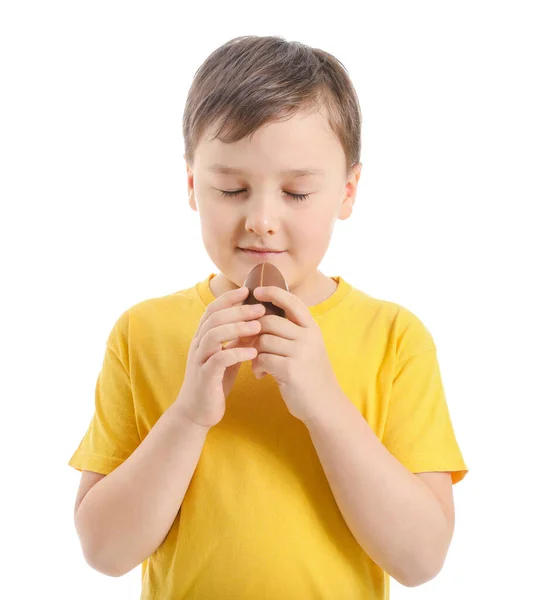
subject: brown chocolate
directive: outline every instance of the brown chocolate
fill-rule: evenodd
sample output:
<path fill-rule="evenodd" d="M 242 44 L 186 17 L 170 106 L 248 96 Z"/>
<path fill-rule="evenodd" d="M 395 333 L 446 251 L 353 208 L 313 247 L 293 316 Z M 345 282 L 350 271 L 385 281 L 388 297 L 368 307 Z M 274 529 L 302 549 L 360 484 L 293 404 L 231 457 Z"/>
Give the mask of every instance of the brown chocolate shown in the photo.
<path fill-rule="evenodd" d="M 242 304 L 262 304 L 265 308 L 265 315 L 272 314 L 286 318 L 286 313 L 282 308 L 275 305 L 271 302 L 264 302 L 254 297 L 253 292 L 257 287 L 276 286 L 285 290 L 289 291 L 286 281 L 278 268 L 269 262 L 263 262 L 254 267 L 246 279 L 243 285 L 249 289 L 249 294 Z"/>

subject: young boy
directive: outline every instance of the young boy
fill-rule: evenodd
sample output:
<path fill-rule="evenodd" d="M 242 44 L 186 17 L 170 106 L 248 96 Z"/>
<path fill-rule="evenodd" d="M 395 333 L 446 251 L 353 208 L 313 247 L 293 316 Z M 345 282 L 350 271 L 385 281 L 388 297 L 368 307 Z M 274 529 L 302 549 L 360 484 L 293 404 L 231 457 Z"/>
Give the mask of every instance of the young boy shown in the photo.
<path fill-rule="evenodd" d="M 433 338 L 419 318 L 399 304 L 374 298 L 352 287 L 341 276 L 327 277 L 317 269 L 327 249 L 336 220 L 351 216 L 359 179 L 361 114 L 356 93 L 341 63 L 328 53 L 276 37 L 247 36 L 232 40 L 212 53 L 195 75 L 183 117 L 190 207 L 199 212 L 204 246 L 218 270 L 192 287 L 134 305 L 119 317 L 110 334 L 96 388 L 94 417 L 69 464 L 82 473 L 74 517 L 86 562 L 102 573 L 118 577 L 142 563 L 142 598 L 209 600 L 388 599 L 389 575 L 408 587 L 433 579 L 443 566 L 454 528 L 453 486 L 468 472 L 455 437 L 445 397 Z M 265 315 L 263 305 L 242 305 L 249 292 L 242 284 L 253 267 L 266 260 L 280 269 L 290 291 L 271 286 L 255 291 L 256 299 L 283 307 L 287 316 Z M 249 252 L 248 248 L 272 250 L 269 254 Z"/>

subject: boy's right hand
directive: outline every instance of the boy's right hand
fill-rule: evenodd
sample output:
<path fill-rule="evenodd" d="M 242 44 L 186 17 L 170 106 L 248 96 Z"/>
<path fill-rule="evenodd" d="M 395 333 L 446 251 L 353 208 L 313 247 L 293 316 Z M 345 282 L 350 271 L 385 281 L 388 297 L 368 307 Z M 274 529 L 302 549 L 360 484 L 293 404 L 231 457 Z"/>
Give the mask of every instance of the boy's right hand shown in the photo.
<path fill-rule="evenodd" d="M 261 317 L 266 313 L 263 304 L 251 305 L 241 305 L 248 295 L 248 288 L 244 286 L 225 293 L 214 300 L 207 308 L 200 321 L 199 326 L 192 340 L 188 355 L 183 385 L 175 402 L 182 414 L 195 423 L 205 428 L 209 428 L 220 422 L 225 413 L 225 400 L 230 392 L 242 362 L 254 359 L 257 355 L 257 350 L 251 346 L 261 328 L 260 322 L 252 321 Z M 225 342 L 229 342 L 226 347 L 222 347 Z"/>

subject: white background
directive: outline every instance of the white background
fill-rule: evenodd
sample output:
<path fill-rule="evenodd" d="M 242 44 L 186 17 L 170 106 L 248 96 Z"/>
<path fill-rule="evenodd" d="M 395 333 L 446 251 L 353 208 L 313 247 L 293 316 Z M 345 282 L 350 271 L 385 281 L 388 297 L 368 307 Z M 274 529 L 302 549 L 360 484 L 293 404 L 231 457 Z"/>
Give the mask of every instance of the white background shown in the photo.
<path fill-rule="evenodd" d="M 363 166 L 353 217 L 336 223 L 333 240 L 320 269 L 329 276 L 340 275 L 363 292 L 404 305 L 425 322 L 435 340 L 454 429 L 470 473 L 454 488 L 457 526 L 445 566 L 435 579 L 415 589 L 392 582 L 391 599 L 541 598 L 537 577 L 540 529 L 538 489 L 540 392 L 539 308 L 541 165 L 540 23 L 533 2 L 431 2 L 269 3 L 77 2 L 23 2 L 3 2 L 0 9 L 0 235 L 3 290 L 1 297 L 2 407 L 1 455 L 3 460 L 1 526 L 2 598 L 133 599 L 140 597 L 140 567 L 121 578 L 108 578 L 85 564 L 73 524 L 73 510 L 80 474 L 67 465 L 92 417 L 95 385 L 109 332 L 122 311 L 143 300 L 190 287 L 216 270 L 201 244 L 198 214 L 189 209 L 181 123 L 186 96 L 196 69 L 215 48 L 238 35 L 277 35 L 327 50 L 344 63 L 359 94 L 363 118 L 361 162 Z"/>

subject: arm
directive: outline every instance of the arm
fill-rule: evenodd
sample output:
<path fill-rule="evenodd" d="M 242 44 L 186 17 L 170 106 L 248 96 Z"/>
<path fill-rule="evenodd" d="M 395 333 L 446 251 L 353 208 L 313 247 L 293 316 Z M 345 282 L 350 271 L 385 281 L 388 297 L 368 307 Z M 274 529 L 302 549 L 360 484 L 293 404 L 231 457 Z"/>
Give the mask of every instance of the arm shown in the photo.
<path fill-rule="evenodd" d="M 85 496 L 75 516 L 75 522 L 85 558 L 90 566 L 103 573 L 112 576 L 120 576 L 128 572 L 153 553 L 165 538 L 179 510 L 201 454 L 208 430 L 186 419 L 174 402 L 162 415 L 140 445 L 121 465 L 93 486 Z"/>
<path fill-rule="evenodd" d="M 439 499 L 424 482 L 400 463 L 383 445 L 360 413 L 343 393 L 338 391 L 330 403 L 332 411 L 315 419 L 305 422 L 334 496 L 345 521 L 356 540 L 376 563 L 403 585 L 412 587 L 430 580 L 441 570 L 452 536 L 452 525 L 448 520 Z"/>

